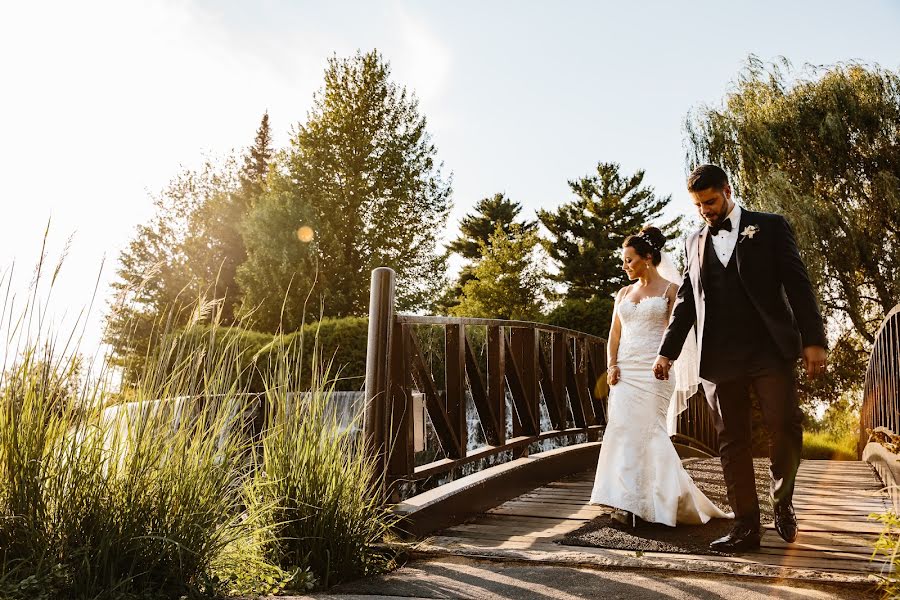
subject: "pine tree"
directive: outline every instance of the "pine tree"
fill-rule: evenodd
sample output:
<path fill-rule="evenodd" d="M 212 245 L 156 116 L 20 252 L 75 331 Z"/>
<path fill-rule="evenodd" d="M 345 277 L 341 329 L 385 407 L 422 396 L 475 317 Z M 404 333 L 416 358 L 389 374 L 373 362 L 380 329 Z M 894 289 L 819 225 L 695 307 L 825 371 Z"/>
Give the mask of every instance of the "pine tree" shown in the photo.
<path fill-rule="evenodd" d="M 512 227 L 516 224 L 523 233 L 537 231 L 537 221 L 516 220 L 523 208 L 520 203 L 512 201 L 501 192 L 489 197 L 483 198 L 476 203 L 474 213 L 469 213 L 460 220 L 460 235 L 448 244 L 446 252 L 458 254 L 470 263 L 463 265 L 454 283 L 446 288 L 443 294 L 434 304 L 433 309 L 440 314 L 448 314 L 451 308 L 459 304 L 463 288 L 474 276 L 473 262 L 482 256 L 481 244 L 490 245 L 491 237 L 499 226 L 507 236 L 511 236 Z"/>
<path fill-rule="evenodd" d="M 459 223 L 460 235 L 447 246 L 448 251 L 457 253 L 464 258 L 471 260 L 477 260 L 481 255 L 481 243 L 489 244 L 491 237 L 499 226 L 509 237 L 513 225 L 521 212 L 522 208 L 520 203 L 512 201 L 502 193 L 498 193 L 482 199 L 475 205 L 475 212 L 467 214 Z M 536 230 L 537 225 L 535 221 L 522 220 L 517 223 L 523 233 Z"/>
<path fill-rule="evenodd" d="M 268 111 L 266 111 L 263 116 L 253 144 L 245 154 L 241 174 L 241 189 L 243 198 L 247 201 L 247 208 L 262 195 L 266 188 L 266 181 L 273 154 L 271 132 Z"/>
<path fill-rule="evenodd" d="M 643 185 L 644 171 L 640 170 L 630 176 L 622 176 L 618 164 L 600 162 L 595 174 L 568 183 L 576 198 L 562 205 L 556 211 L 538 210 L 538 218 L 551 235 L 543 243 L 550 257 L 556 261 L 560 269 L 553 279 L 566 286 L 566 298 L 586 300 L 596 297 L 609 297 L 626 282 L 621 266 L 620 251 L 625 237 L 639 232 L 642 227 L 655 223 L 670 238 L 676 235 L 680 217 L 663 224 L 658 223 L 663 210 L 671 200 L 671 196 L 657 197 L 652 187 Z"/>

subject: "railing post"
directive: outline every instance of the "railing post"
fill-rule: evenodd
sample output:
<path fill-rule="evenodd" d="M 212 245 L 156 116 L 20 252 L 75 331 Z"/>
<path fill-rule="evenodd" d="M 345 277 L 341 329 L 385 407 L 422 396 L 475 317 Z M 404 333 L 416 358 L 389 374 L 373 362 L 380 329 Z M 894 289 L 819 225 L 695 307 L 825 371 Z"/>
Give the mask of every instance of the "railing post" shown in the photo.
<path fill-rule="evenodd" d="M 376 460 L 376 472 L 383 487 L 386 461 L 386 407 L 389 401 L 390 381 L 390 364 L 394 311 L 395 285 L 395 271 L 386 267 L 380 267 L 372 271 L 371 278 L 365 384 L 365 394 L 364 437 L 369 452 L 373 453 Z"/>

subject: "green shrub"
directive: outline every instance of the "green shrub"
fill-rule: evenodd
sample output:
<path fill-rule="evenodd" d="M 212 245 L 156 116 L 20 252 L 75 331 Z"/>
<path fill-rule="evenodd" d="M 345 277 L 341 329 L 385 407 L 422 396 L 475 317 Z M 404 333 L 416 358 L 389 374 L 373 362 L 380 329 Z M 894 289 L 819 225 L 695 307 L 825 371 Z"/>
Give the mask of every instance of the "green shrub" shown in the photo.
<path fill-rule="evenodd" d="M 802 458 L 810 460 L 843 460 L 854 461 L 858 459 L 856 448 L 857 438 L 851 435 L 845 435 L 837 437 L 833 433 L 804 431 L 803 439 Z"/>
<path fill-rule="evenodd" d="M 297 377 L 296 384 L 308 388 L 312 366 L 308 359 L 304 364 L 298 360 L 300 356 L 312 357 L 315 346 L 320 356 L 334 362 L 340 377 L 334 384 L 337 391 L 356 391 L 362 389 L 364 381 L 368 328 L 368 319 L 360 317 L 326 318 L 303 326 L 299 331 L 285 335 L 270 335 L 237 327 L 195 326 L 168 336 L 162 347 L 167 350 L 160 360 L 163 375 L 181 370 L 180 361 L 184 359 L 170 350 L 181 345 L 205 353 L 215 353 L 224 347 L 233 348 L 239 367 L 236 371 L 240 378 L 234 384 L 251 392 L 262 393 L 283 359 L 301 368 L 306 377 Z M 197 376 L 200 381 L 206 374 L 198 371 Z"/>

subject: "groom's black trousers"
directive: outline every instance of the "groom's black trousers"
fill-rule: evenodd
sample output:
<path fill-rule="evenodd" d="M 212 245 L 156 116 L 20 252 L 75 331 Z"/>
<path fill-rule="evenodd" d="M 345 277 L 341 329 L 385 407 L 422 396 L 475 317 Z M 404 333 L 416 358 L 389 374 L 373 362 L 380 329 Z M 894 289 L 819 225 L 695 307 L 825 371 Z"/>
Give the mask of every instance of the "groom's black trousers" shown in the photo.
<path fill-rule="evenodd" d="M 779 368 L 769 368 L 750 375 L 745 375 L 716 384 L 719 410 L 716 415 L 719 449 L 729 500 L 737 520 L 748 524 L 759 523 L 760 511 L 756 489 L 751 442 L 752 411 L 750 389 L 754 389 L 769 435 L 769 455 L 771 463 L 771 479 L 770 492 L 774 503 L 791 503 L 802 447 L 802 413 L 799 407 L 793 369 L 790 364 Z"/>

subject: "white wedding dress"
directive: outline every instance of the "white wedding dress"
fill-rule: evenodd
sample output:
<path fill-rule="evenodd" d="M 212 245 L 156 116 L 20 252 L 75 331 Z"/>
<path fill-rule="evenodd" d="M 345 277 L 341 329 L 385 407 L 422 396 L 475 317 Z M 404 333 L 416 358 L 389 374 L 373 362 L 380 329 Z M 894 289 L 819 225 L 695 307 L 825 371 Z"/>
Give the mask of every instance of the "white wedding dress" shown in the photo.
<path fill-rule="evenodd" d="M 672 380 L 660 381 L 651 372 L 669 315 L 668 302 L 665 296 L 653 296 L 634 302 L 625 299 L 617 305 L 621 331 L 617 357 L 621 378 L 609 391 L 608 423 L 603 436 L 594 485 L 590 502 L 629 511 L 644 520 L 673 526 L 677 524 L 702 524 L 713 518 L 733 518 L 733 514 L 723 512 L 700 491 L 684 468 L 667 431 L 667 416 L 675 385 Z"/>

